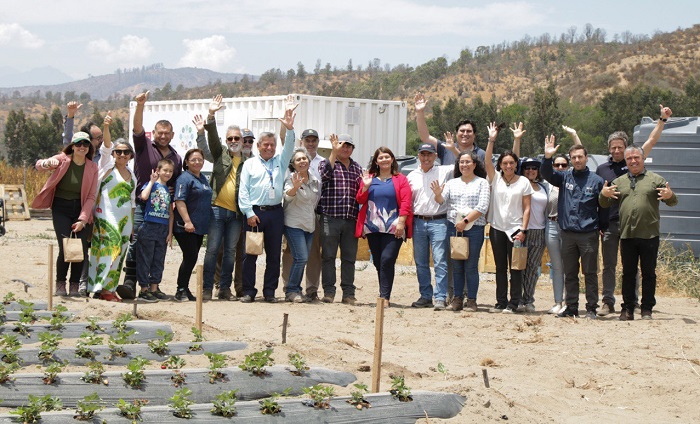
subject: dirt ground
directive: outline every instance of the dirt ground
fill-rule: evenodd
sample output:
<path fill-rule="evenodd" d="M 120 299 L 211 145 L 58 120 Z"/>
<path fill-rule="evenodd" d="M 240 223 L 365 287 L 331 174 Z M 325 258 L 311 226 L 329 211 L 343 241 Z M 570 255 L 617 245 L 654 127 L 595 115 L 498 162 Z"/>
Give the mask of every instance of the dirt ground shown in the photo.
<path fill-rule="evenodd" d="M 537 287 L 537 313 L 508 315 L 488 313 L 495 300 L 495 284 L 492 274 L 482 274 L 478 302 L 480 311 L 455 313 L 409 307 L 418 297 L 416 273 L 404 266 L 395 281 L 391 308 L 387 309 L 385 318 L 381 389 L 387 391 L 390 386 L 390 374 L 403 374 L 411 389 L 453 392 L 468 397 L 462 412 L 448 423 L 479 423 L 487 421 L 579 423 L 601 421 L 621 423 L 679 423 L 700 422 L 697 387 L 700 382 L 700 304 L 696 299 L 659 297 L 652 321 L 619 322 L 616 315 L 592 321 L 556 318 L 545 313 L 552 305 L 552 289 L 544 278 Z M 204 333 L 208 340 L 235 340 L 248 343 L 247 350 L 230 352 L 232 367 L 240 363 L 246 354 L 273 346 L 276 363 L 286 365 L 288 352 L 300 352 L 312 366 L 320 366 L 354 373 L 359 381 L 371 386 L 371 373 L 357 370 L 360 366 L 373 364 L 375 302 L 378 291 L 376 272 L 365 262 L 358 262 L 356 276 L 358 305 L 329 304 L 251 303 L 209 301 L 203 307 Z M 55 243 L 50 219 L 6 222 L 8 233 L 0 239 L 0 297 L 10 290 L 25 299 L 47 300 L 47 245 Z M 163 301 L 156 304 L 139 306 L 139 318 L 169 322 L 176 333 L 175 341 L 190 341 L 196 303 Z M 92 315 L 110 319 L 132 310 L 132 306 L 89 299 L 53 298 L 83 319 Z M 168 252 L 163 290 L 172 295 L 180 254 L 177 248 Z M 286 345 L 281 343 L 283 313 L 290 314 Z M 206 366 L 205 358 L 187 357 L 188 366 Z M 25 295 L 21 284 L 10 281 L 17 277 L 34 285 Z M 485 387 L 481 369 L 487 369 L 491 388 Z M 338 395 L 348 395 L 352 387 L 336 389 Z M 191 288 L 196 288 L 196 276 L 192 275 Z M 439 362 L 448 372 L 437 372 Z M 281 287 L 276 296 L 283 298 Z"/>

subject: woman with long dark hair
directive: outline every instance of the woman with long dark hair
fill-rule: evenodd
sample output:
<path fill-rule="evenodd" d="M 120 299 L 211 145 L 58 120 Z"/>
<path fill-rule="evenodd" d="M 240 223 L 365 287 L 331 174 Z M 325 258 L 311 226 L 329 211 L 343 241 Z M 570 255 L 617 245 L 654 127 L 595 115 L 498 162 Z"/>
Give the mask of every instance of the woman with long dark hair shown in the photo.
<path fill-rule="evenodd" d="M 88 269 L 88 242 L 91 230 L 98 178 L 98 167 L 92 160 L 94 149 L 90 141 L 90 136 L 84 132 L 75 132 L 70 143 L 60 153 L 50 158 L 37 160 L 35 167 L 40 171 L 54 171 L 33 202 L 32 207 L 38 209 L 51 209 L 54 229 L 58 243 L 59 252 L 56 263 L 56 285 L 55 296 L 66 296 L 69 292 L 71 296 L 79 296 L 80 281 L 87 281 Z M 71 237 L 73 233 L 82 240 L 83 254 L 83 261 L 69 263 L 64 261 L 63 238 Z M 70 268 L 68 293 L 66 289 L 66 279 Z"/>
<path fill-rule="evenodd" d="M 402 243 L 412 235 L 412 199 L 410 186 L 407 178 L 402 174 L 398 172 L 398 165 L 393 153 L 389 148 L 382 146 L 375 151 L 368 170 L 364 174 L 356 198 L 361 207 L 356 226 L 355 236 L 367 238 L 373 262 L 379 276 L 379 297 L 383 299 L 386 307 L 388 307 L 394 280 L 395 263 Z"/>

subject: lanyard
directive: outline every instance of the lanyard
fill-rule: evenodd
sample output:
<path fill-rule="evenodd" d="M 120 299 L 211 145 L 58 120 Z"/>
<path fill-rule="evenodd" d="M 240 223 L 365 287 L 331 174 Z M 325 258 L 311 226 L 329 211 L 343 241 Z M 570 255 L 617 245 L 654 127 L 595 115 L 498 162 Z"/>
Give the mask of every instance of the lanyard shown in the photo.
<path fill-rule="evenodd" d="M 260 160 L 270 179 L 270 185 L 272 188 L 273 184 L 273 171 L 267 167 L 267 166 L 265 162 L 262 158 L 259 157 Z M 273 158 L 271 160 L 275 158 L 273 156 Z"/>

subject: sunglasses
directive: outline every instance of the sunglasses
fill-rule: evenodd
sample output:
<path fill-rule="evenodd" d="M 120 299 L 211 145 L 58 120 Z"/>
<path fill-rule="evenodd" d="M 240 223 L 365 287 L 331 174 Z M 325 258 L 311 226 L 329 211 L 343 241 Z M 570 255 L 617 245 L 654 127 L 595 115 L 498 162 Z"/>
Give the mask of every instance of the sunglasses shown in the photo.
<path fill-rule="evenodd" d="M 86 148 L 90 146 L 91 144 L 89 141 L 83 140 L 82 141 L 75 143 L 74 144 L 75 147 L 84 147 Z"/>
<path fill-rule="evenodd" d="M 568 166 L 568 164 L 562 163 L 554 163 L 553 166 L 555 168 L 567 168 Z"/>
<path fill-rule="evenodd" d="M 131 154 L 131 151 L 129 150 L 113 150 L 114 155 L 123 156 L 121 155 L 126 156 Z"/>
<path fill-rule="evenodd" d="M 254 140 L 252 139 L 244 139 L 244 143 L 247 144 L 253 144 L 254 142 Z"/>
<path fill-rule="evenodd" d="M 230 142 L 231 141 L 235 140 L 236 141 L 240 141 L 241 139 L 241 137 L 239 136 L 230 136 L 225 139 Z"/>
<path fill-rule="evenodd" d="M 535 166 L 526 166 L 528 167 L 524 167 L 524 170 L 529 171 L 536 170 L 539 168 Z"/>

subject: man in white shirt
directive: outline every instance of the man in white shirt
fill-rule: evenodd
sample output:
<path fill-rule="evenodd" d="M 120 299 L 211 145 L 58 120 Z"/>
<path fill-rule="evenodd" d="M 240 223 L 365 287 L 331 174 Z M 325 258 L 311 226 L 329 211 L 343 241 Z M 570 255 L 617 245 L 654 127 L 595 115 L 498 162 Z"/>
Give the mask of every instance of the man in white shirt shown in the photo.
<path fill-rule="evenodd" d="M 433 296 L 435 300 L 435 310 L 445 310 L 448 282 L 447 274 L 448 262 L 447 203 L 439 204 L 435 199 L 434 192 L 430 189 L 432 181 L 437 181 L 441 186 L 452 177 L 454 165 L 434 166 L 437 153 L 435 146 L 429 143 L 424 143 L 419 148 L 418 158 L 421 166 L 409 173 L 408 178 L 412 193 L 414 219 L 413 224 L 413 252 L 419 286 L 420 297 L 417 301 L 412 303 L 412 307 L 433 307 Z M 435 290 L 431 284 L 430 257 L 431 250 L 435 272 Z"/>

